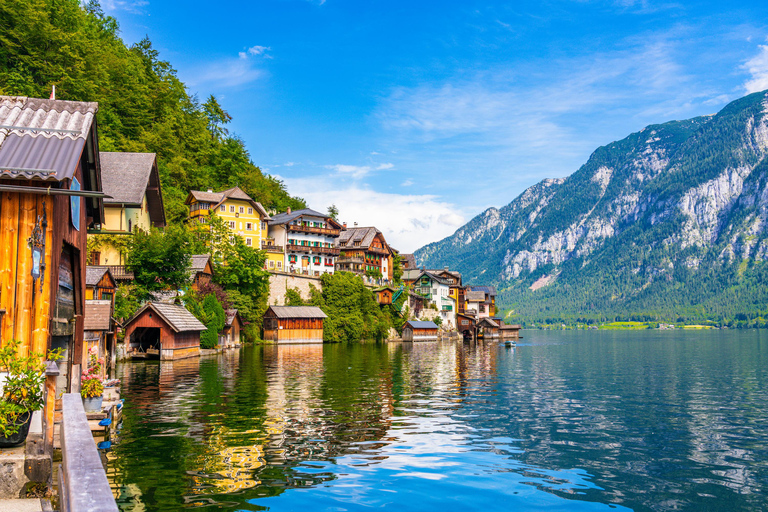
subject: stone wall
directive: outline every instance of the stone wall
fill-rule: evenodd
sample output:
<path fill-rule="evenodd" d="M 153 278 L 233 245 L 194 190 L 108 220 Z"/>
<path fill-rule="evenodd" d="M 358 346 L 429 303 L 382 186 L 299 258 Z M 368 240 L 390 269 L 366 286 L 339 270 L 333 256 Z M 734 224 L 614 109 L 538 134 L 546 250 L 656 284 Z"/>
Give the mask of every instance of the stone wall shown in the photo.
<path fill-rule="evenodd" d="M 270 305 L 284 305 L 286 292 L 290 288 L 297 289 L 303 299 L 308 300 L 310 297 L 310 284 L 319 290 L 323 290 L 320 278 L 293 274 L 273 273 L 269 277 L 270 289 L 268 303 Z"/>

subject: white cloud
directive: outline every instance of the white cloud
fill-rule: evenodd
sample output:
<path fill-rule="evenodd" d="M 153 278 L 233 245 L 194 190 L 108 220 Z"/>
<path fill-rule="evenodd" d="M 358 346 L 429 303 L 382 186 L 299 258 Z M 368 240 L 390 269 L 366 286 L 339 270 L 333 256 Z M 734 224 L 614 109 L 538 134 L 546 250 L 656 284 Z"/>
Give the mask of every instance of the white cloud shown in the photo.
<path fill-rule="evenodd" d="M 387 170 L 392 169 L 394 168 L 394 164 L 390 163 L 382 163 L 375 168 L 378 170 Z"/>
<path fill-rule="evenodd" d="M 405 181 L 401 183 L 401 186 L 406 187 L 411 186 L 415 183 L 410 179 L 406 179 Z"/>
<path fill-rule="evenodd" d="M 748 94 L 768 89 L 768 45 L 758 45 L 759 53 L 744 64 L 743 68 L 750 72 L 751 78 L 742 85 Z"/>
<path fill-rule="evenodd" d="M 271 58 L 263 53 L 271 48 L 262 46 L 254 46 L 244 51 L 239 52 L 237 58 L 231 57 L 226 57 L 214 62 L 204 63 L 192 69 L 186 80 L 190 86 L 206 86 L 210 88 L 216 88 L 239 87 L 263 78 L 267 73 L 258 67 L 258 62 L 251 57 L 260 56 Z"/>
<path fill-rule="evenodd" d="M 387 170 L 395 168 L 393 163 L 383 163 L 374 167 L 367 165 L 362 166 L 342 164 L 326 165 L 325 168 L 330 170 L 334 170 L 337 174 L 355 179 L 363 178 L 375 170 Z"/>
<path fill-rule="evenodd" d="M 149 1 L 145 0 L 104 0 L 100 3 L 105 12 L 125 11 L 135 14 L 144 14 L 143 7 L 149 6 Z"/>
<path fill-rule="evenodd" d="M 343 187 L 324 178 L 288 178 L 275 176 L 284 182 L 291 193 L 305 199 L 310 207 L 323 212 L 329 205 L 334 204 L 339 208 L 339 219 L 351 226 L 356 221 L 359 226 L 374 226 L 381 230 L 389 243 L 402 252 L 411 252 L 427 243 L 442 239 L 454 233 L 465 221 L 464 217 L 458 212 L 456 206 L 433 195 L 397 194 L 376 191 L 354 185 Z"/>
<path fill-rule="evenodd" d="M 250 57 L 262 56 L 265 58 L 270 59 L 273 57 L 265 53 L 271 49 L 271 47 L 261 46 L 257 45 L 251 47 L 244 51 L 239 52 L 238 55 L 240 59 L 247 59 Z"/>

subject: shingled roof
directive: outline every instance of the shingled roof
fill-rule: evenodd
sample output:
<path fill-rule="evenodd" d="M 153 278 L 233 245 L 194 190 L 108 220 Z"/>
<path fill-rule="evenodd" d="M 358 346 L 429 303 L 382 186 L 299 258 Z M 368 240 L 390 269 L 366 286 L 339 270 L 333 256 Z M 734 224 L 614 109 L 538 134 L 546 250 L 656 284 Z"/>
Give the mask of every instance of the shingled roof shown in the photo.
<path fill-rule="evenodd" d="M 210 254 L 203 254 L 201 255 L 191 255 L 190 262 L 190 270 L 193 274 L 193 275 L 199 272 L 204 272 L 206 265 L 211 258 Z"/>
<path fill-rule="evenodd" d="M 146 311 L 150 309 L 159 315 L 164 322 L 176 332 L 204 331 L 207 328 L 184 307 L 180 305 L 153 302 L 149 302 L 139 309 L 129 321 L 125 324 L 126 328 Z"/>
<path fill-rule="evenodd" d="M 97 286 L 98 284 L 106 273 L 109 273 L 111 279 L 114 283 L 114 278 L 111 273 L 108 267 L 104 266 L 86 266 L 86 286 Z"/>
<path fill-rule="evenodd" d="M 236 309 L 229 309 L 227 310 L 226 311 L 226 326 L 231 326 L 234 322 L 235 318 L 240 316 L 238 310 Z"/>
<path fill-rule="evenodd" d="M 72 178 L 77 167 L 94 121 L 94 117 L 98 109 L 98 103 L 39 99 L 19 96 L 0 96 L 0 177 L 10 179 L 58 181 Z"/>
<path fill-rule="evenodd" d="M 438 326 L 434 322 L 430 321 L 407 321 L 405 325 L 410 325 L 414 329 L 438 329 Z"/>
<path fill-rule="evenodd" d="M 340 224 L 332 219 L 327 215 L 308 208 L 300 210 L 282 213 L 274 215 L 269 222 L 269 226 L 286 224 L 302 216 L 308 216 L 326 219 L 328 223 L 333 224 L 335 228 L 341 228 Z"/>
<path fill-rule="evenodd" d="M 104 192 L 112 198 L 105 199 L 103 203 L 137 206 L 141 205 L 146 194 L 150 218 L 153 224 L 158 227 L 164 227 L 166 222 L 155 153 L 133 153 L 101 152 L 100 156 L 102 175 L 102 185 Z"/>
<path fill-rule="evenodd" d="M 409 269 L 409 270 L 418 268 L 414 254 L 401 254 L 400 256 L 403 269 Z"/>
<path fill-rule="evenodd" d="M 85 300 L 84 330 L 89 331 L 108 331 L 110 328 L 110 321 L 112 309 L 112 303 L 108 300 Z"/>
<path fill-rule="evenodd" d="M 356 243 L 361 242 L 354 247 L 359 247 L 365 249 L 369 248 L 376 236 L 382 232 L 374 227 L 355 227 L 342 230 L 339 237 L 336 241 L 336 247 L 345 246 L 350 242 Z M 385 247 L 386 245 L 386 241 L 384 241 Z"/>
<path fill-rule="evenodd" d="M 467 290 L 465 297 L 467 302 L 485 302 L 485 292 L 479 291 Z"/>
<path fill-rule="evenodd" d="M 220 192 L 196 191 L 190 191 L 184 204 L 190 204 L 192 198 L 199 202 L 205 202 L 212 203 L 212 209 L 216 209 L 220 205 L 228 199 L 232 199 L 246 201 L 259 211 L 262 217 L 269 218 L 265 208 L 258 202 L 254 200 L 237 186 Z"/>
<path fill-rule="evenodd" d="M 272 310 L 277 318 L 327 318 L 327 316 L 319 307 L 311 306 L 270 306 L 268 310 Z"/>

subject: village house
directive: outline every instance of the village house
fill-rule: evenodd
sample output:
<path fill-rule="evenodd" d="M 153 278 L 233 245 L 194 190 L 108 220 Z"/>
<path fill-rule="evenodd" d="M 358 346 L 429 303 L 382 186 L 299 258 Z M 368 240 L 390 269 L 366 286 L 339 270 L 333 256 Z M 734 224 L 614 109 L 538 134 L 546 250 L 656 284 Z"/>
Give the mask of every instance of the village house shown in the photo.
<path fill-rule="evenodd" d="M 263 340 L 282 344 L 295 343 L 323 343 L 323 320 L 328 317 L 320 308 L 312 306 L 270 306 L 264 314 L 263 323 Z"/>
<path fill-rule="evenodd" d="M 14 339 L 20 342 L 24 355 L 29 352 L 44 353 L 53 348 L 65 348 L 58 390 L 76 388 L 78 380 L 71 377 L 78 374 L 86 356 L 83 350 L 86 285 L 86 230 L 104 222 L 103 200 L 96 119 L 97 103 L 0 96 L 0 229 L 0 341 Z"/>
<path fill-rule="evenodd" d="M 258 202 L 254 200 L 237 186 L 222 192 L 214 192 L 210 189 L 206 191 L 190 191 L 185 202 L 189 209 L 189 220 L 203 226 L 210 224 L 213 215 L 222 219 L 231 232 L 242 237 L 247 246 L 260 249 L 263 241 L 267 238 L 269 217 L 263 206 Z"/>
<path fill-rule="evenodd" d="M 102 376 L 107 365 L 114 366 L 115 360 L 115 321 L 113 317 L 114 307 L 112 300 L 85 300 L 84 331 L 84 352 L 87 353 L 93 346 L 97 347 L 97 353 L 99 358 L 103 358 L 107 364 L 102 369 Z"/>
<path fill-rule="evenodd" d="M 428 321 L 418 321 L 410 320 L 404 324 L 402 332 L 402 339 L 406 342 L 433 341 L 438 341 L 438 327 L 434 322 Z"/>
<path fill-rule="evenodd" d="M 192 281 L 191 289 L 198 291 L 202 285 L 203 286 L 211 282 L 214 273 L 211 256 L 208 254 L 201 255 L 192 255 L 190 258 L 190 278 Z"/>
<path fill-rule="evenodd" d="M 477 323 L 478 333 L 478 337 L 482 338 L 486 341 L 498 340 L 500 334 L 499 325 L 493 318 L 487 317 L 482 317 Z"/>
<path fill-rule="evenodd" d="M 415 292 L 423 296 L 427 301 L 435 307 L 445 326 L 448 328 L 455 328 L 455 321 L 456 305 L 455 301 L 450 295 L 450 285 L 447 280 L 428 271 L 421 271 L 421 273 L 413 282 L 413 288 Z"/>
<path fill-rule="evenodd" d="M 336 261 L 336 270 L 351 272 L 388 283 L 392 280 L 392 257 L 393 253 L 381 232 L 374 227 L 357 227 L 347 228 L 345 223 L 339 237 L 336 241 L 336 245 L 339 249 L 339 255 Z"/>
<path fill-rule="evenodd" d="M 476 334 L 476 328 L 477 320 L 474 315 L 461 313 L 456 313 L 456 319 L 457 331 L 462 334 L 465 340 L 468 340 L 474 338 Z"/>
<path fill-rule="evenodd" d="M 403 271 L 410 270 L 415 270 L 419 268 L 416 262 L 415 256 L 412 254 L 400 254 L 401 268 L 402 266 Z"/>
<path fill-rule="evenodd" d="M 114 306 L 115 293 L 117 288 L 116 282 L 109 268 L 105 266 L 86 266 L 86 300 L 94 300 L 109 301 Z"/>
<path fill-rule="evenodd" d="M 100 156 L 103 192 L 110 197 L 104 198 L 104 222 L 88 230 L 90 251 L 88 255 L 88 265 L 108 265 L 112 271 L 113 277 L 119 280 L 131 280 L 133 276 L 124 270 L 125 260 L 124 248 L 127 243 L 127 239 L 121 243 L 119 238 L 130 236 L 135 228 L 148 232 L 151 227 L 161 228 L 166 226 L 166 220 L 155 153 L 135 153 L 101 152 Z M 108 237 L 98 235 L 113 235 Z"/>
<path fill-rule="evenodd" d="M 341 230 L 341 225 L 328 216 L 310 209 L 303 209 L 294 212 L 289 208 L 286 212 L 274 215 L 269 222 L 269 234 L 274 244 L 284 248 L 284 259 L 283 267 L 287 272 L 313 276 L 319 276 L 324 273 L 333 273 L 336 258 L 339 254 L 339 249 L 335 247 L 335 240 L 339 237 Z M 267 264 L 277 259 L 270 259 L 271 253 L 267 252 Z M 269 267 L 266 270 L 278 270 Z"/>
<path fill-rule="evenodd" d="M 466 304 L 465 308 L 467 313 L 474 313 L 478 319 L 486 317 L 494 317 L 496 313 L 495 301 L 496 291 L 493 286 L 467 286 L 465 294 Z"/>
<path fill-rule="evenodd" d="M 200 349 L 200 333 L 207 328 L 181 305 L 152 302 L 148 302 L 133 315 L 125 324 L 127 354 L 132 358 L 158 358 L 162 360 L 172 360 L 198 356 Z"/>

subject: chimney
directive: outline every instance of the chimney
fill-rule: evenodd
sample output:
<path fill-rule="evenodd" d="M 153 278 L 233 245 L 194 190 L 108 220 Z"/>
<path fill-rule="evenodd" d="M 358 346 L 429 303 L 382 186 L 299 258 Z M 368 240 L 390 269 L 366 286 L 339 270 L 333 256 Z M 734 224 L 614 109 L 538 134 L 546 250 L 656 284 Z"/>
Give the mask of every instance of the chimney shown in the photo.
<path fill-rule="evenodd" d="M 207 192 L 209 193 L 213 193 L 213 190 L 212 189 L 208 189 Z"/>
<path fill-rule="evenodd" d="M 343 230 L 346 230 L 347 228 L 347 224 L 345 221 L 343 224 Z"/>
<path fill-rule="evenodd" d="M 291 213 L 291 209 L 292 208 L 288 207 L 286 213 L 289 214 Z"/>
<path fill-rule="evenodd" d="M 444 269 L 444 271 L 449 271 L 449 267 L 447 266 L 445 266 Z"/>
<path fill-rule="evenodd" d="M 356 222 L 354 222 L 354 227 L 357 227 L 358 225 L 358 223 Z"/>

